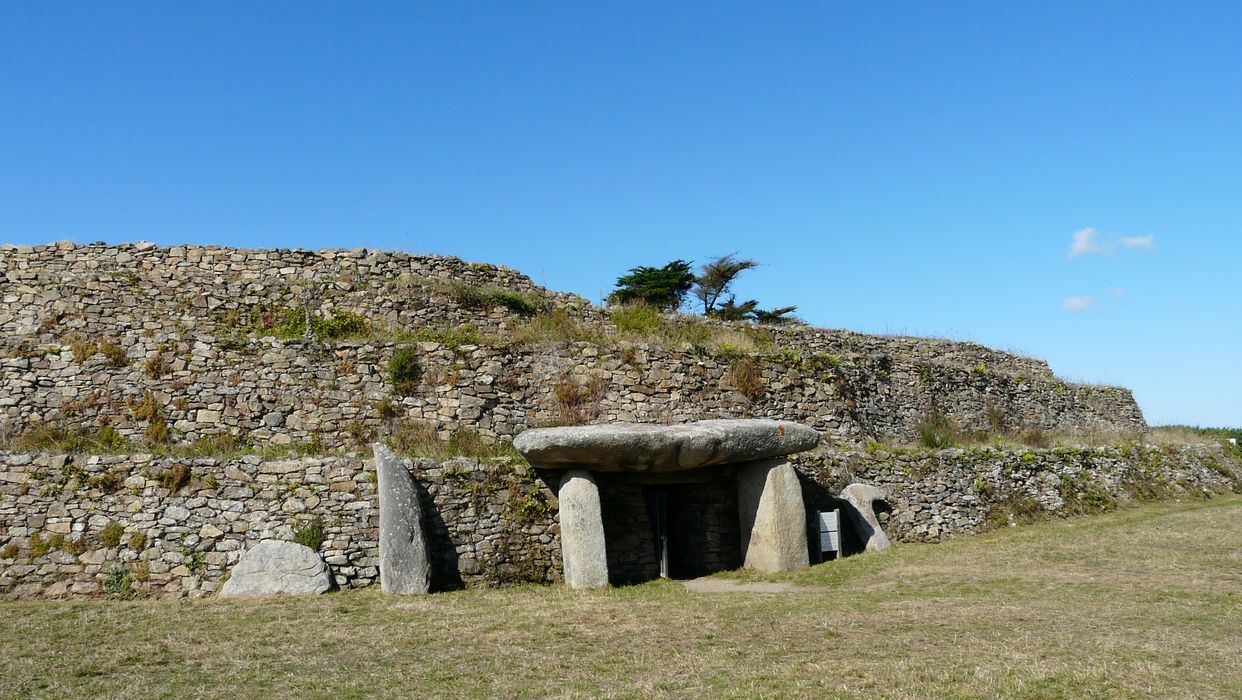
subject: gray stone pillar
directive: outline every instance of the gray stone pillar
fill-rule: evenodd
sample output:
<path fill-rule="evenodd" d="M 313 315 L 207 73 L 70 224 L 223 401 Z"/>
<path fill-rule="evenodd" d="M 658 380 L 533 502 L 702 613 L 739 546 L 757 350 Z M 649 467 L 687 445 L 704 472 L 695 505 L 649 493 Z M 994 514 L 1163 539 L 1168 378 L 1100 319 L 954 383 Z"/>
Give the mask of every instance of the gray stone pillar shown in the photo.
<path fill-rule="evenodd" d="M 806 514 L 801 488 L 795 470 L 786 459 L 779 458 L 739 464 L 737 477 L 739 509 L 741 529 L 741 549 L 745 568 L 766 572 L 786 571 L 809 565 Z"/>
<path fill-rule="evenodd" d="M 878 552 L 891 548 L 891 543 L 879 523 L 874 511 L 874 502 L 878 500 L 883 501 L 886 497 L 883 491 L 873 485 L 858 483 L 853 483 L 844 488 L 838 497 L 844 501 L 842 509 L 849 519 L 866 551 Z"/>
<path fill-rule="evenodd" d="M 605 539 L 598 488 L 590 472 L 583 470 L 571 470 L 564 475 L 558 490 L 560 533 L 565 582 L 572 588 L 598 588 L 608 584 L 608 572 Z"/>
<path fill-rule="evenodd" d="M 383 443 L 374 443 L 373 448 L 377 473 L 379 506 L 379 553 L 380 587 L 383 592 L 393 594 L 415 594 L 430 592 L 430 566 L 417 485 L 403 462 Z"/>

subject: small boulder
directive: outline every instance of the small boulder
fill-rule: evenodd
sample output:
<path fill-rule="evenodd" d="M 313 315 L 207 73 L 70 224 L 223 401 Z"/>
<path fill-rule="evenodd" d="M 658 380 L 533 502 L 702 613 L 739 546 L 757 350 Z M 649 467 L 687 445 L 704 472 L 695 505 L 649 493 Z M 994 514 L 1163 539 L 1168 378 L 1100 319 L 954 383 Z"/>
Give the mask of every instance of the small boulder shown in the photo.
<path fill-rule="evenodd" d="M 882 529 L 874 512 L 874 501 L 886 501 L 886 496 L 882 490 L 872 485 L 853 482 L 841 491 L 839 498 L 845 501 L 843 509 L 867 551 L 883 551 L 891 548 L 891 542 Z"/>
<path fill-rule="evenodd" d="M 244 554 L 218 593 L 222 597 L 249 597 L 324 593 L 332 588 L 332 579 L 328 566 L 316 552 L 299 543 L 276 540 L 264 540 Z"/>

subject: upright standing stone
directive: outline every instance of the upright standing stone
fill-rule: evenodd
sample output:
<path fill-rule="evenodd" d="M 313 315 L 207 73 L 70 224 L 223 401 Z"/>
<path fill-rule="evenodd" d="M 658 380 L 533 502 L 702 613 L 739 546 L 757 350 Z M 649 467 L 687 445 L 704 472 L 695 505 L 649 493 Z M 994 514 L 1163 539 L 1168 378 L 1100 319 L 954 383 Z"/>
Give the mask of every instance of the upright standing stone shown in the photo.
<path fill-rule="evenodd" d="M 806 514 L 800 483 L 792 466 L 786 459 L 769 459 L 740 465 L 737 478 L 742 552 L 745 567 L 764 572 L 786 571 L 809 565 Z"/>
<path fill-rule="evenodd" d="M 565 582 L 572 588 L 595 588 L 605 586 L 608 582 L 607 559 L 599 493 L 595 480 L 589 472 L 582 470 L 571 470 L 564 475 L 558 493 L 562 554 Z"/>
<path fill-rule="evenodd" d="M 381 591 L 392 594 L 409 594 L 428 593 L 430 586 L 430 567 L 417 485 L 402 461 L 386 446 L 375 442 L 373 449 L 378 479 L 379 505 L 379 564 Z"/>
<path fill-rule="evenodd" d="M 867 551 L 883 551 L 891 548 L 891 543 L 882 529 L 874 512 L 874 501 L 885 499 L 885 493 L 873 485 L 858 483 L 847 485 L 840 493 L 840 497 L 845 503 L 844 510 Z"/>

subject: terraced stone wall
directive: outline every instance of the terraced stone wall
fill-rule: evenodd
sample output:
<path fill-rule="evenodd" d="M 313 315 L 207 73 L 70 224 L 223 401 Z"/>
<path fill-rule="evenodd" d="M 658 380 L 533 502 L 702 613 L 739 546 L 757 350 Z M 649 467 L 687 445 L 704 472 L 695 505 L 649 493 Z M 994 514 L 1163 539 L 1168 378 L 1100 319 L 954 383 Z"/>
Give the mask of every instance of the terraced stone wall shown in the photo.
<path fill-rule="evenodd" d="M 252 445 L 299 444 L 322 448 L 350 447 L 393 432 L 402 421 L 430 423 L 443 437 L 460 428 L 475 431 L 488 440 L 509 439 L 526 428 L 583 421 L 679 422 L 718 417 L 772 417 L 807 422 L 841 445 L 863 445 L 868 439 L 913 440 L 919 424 L 935 411 L 946 414 L 966 430 L 1141 430 L 1146 426 L 1132 395 L 1122 388 L 1071 385 L 1054 377 L 1045 363 L 972 344 L 930 339 L 870 336 L 838 330 L 684 321 L 744 338 L 750 348 L 653 342 L 618 329 L 605 313 L 576 296 L 546 291 L 511 269 L 439 257 L 365 251 L 242 250 L 206 247 L 66 245 L 0 248 L 0 437 L 46 427 L 93 431 L 105 426 L 134 443 L 156 438 L 185 444 L 226 433 Z M 307 314 L 325 324 L 342 315 L 366 323 L 360 337 L 309 340 L 277 332 L 282 321 Z M 421 371 L 413 382 L 398 387 L 386 371 L 395 352 L 412 347 Z M 522 333 L 531 324 L 567 328 L 585 340 L 540 340 L 549 334 Z"/>

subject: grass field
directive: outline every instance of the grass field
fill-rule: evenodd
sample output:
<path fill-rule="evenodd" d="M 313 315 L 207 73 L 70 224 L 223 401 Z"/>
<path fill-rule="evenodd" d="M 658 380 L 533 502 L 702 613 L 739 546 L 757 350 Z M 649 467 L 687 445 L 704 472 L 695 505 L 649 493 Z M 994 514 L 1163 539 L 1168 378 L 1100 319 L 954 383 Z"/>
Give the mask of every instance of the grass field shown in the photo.
<path fill-rule="evenodd" d="M 798 585 L 798 591 L 781 593 L 692 593 L 670 581 L 589 593 L 547 587 L 472 591 L 399 599 L 363 591 L 260 602 L 196 601 L 0 602 L 0 695 L 7 697 L 225 697 L 229 698 L 500 697 L 1242 697 L 1242 496 L 1126 509 L 1099 517 L 1039 524 L 936 545 L 905 545 L 884 556 L 865 555 L 780 577 Z"/>

